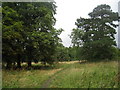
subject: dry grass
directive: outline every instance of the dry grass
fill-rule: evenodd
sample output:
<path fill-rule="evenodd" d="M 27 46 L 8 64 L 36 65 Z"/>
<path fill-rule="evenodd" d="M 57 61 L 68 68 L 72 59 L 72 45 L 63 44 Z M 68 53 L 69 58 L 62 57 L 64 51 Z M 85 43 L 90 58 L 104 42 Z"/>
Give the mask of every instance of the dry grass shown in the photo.
<path fill-rule="evenodd" d="M 31 88 L 35 87 L 36 88 L 40 88 L 40 86 L 41 84 L 55 73 L 60 70 L 62 69 L 52 69 L 50 70 L 32 70 L 28 71 L 24 70 L 18 71 L 11 70 L 9 71 L 3 70 L 3 78 L 2 76 L 3 82 L 3 88 Z"/>
<path fill-rule="evenodd" d="M 78 61 L 67 61 L 59 62 L 61 65 L 61 63 L 66 64 L 70 64 L 79 63 L 86 62 L 86 60 L 82 60 Z"/>

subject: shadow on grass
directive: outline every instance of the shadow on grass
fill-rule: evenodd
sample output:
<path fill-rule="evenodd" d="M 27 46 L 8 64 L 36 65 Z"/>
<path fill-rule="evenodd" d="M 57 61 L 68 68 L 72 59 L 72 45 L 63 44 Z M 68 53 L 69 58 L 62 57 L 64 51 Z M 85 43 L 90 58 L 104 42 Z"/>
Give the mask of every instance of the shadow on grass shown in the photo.
<path fill-rule="evenodd" d="M 49 70 L 57 68 L 56 67 L 52 65 L 51 66 L 49 65 L 44 66 L 42 65 L 32 65 L 31 67 L 27 67 L 27 65 L 23 65 L 23 66 L 20 67 L 22 68 L 19 68 L 15 66 L 12 67 L 8 69 L 9 68 L 3 67 L 1 68 L 4 70 Z"/>

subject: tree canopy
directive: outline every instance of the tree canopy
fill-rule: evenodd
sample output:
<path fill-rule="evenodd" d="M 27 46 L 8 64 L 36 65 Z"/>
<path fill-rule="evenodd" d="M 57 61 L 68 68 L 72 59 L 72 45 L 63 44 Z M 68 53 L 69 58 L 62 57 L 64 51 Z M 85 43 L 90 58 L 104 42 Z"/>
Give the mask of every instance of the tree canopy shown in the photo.
<path fill-rule="evenodd" d="M 72 41 L 73 45 L 77 46 L 82 47 L 82 48 L 80 52 L 82 53 L 80 54 L 83 59 L 91 60 L 106 59 L 112 59 L 114 56 L 114 49 L 113 49 L 116 44 L 114 35 L 116 34 L 116 30 L 114 29 L 118 26 L 113 22 L 118 21 L 118 13 L 116 12 L 112 12 L 111 7 L 109 5 L 104 4 L 100 5 L 95 8 L 94 8 L 92 12 L 88 14 L 91 17 L 89 18 L 84 18 L 80 17 L 79 20 L 78 18 L 75 24 L 78 27 L 74 29 L 73 30 L 71 34 Z"/>
<path fill-rule="evenodd" d="M 4 2 L 2 6 L 2 11 L 3 19 L 2 17 L 3 30 L 2 28 L 3 35 L 2 40 L 3 38 L 3 47 L 2 52 L 3 50 L 3 61 L 6 62 L 7 62 L 7 67 L 9 68 L 13 63 L 17 63 L 17 67 L 21 67 L 21 62 L 28 62 L 28 66 L 30 67 L 31 66 L 31 62 L 36 62 L 40 61 L 44 62 L 44 64 L 53 62 L 52 56 L 54 55 L 56 48 L 57 44 L 59 43 L 60 39 L 58 36 L 61 32 L 60 30 L 56 30 L 54 27 L 56 21 L 54 17 L 54 14 L 56 14 L 56 6 L 54 2 L 31 2 L 33 3 L 27 2 Z"/>

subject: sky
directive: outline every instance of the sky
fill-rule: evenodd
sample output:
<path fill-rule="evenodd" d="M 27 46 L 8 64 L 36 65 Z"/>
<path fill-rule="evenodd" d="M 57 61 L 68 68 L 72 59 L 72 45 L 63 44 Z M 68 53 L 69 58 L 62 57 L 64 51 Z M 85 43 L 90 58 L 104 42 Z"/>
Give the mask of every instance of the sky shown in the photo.
<path fill-rule="evenodd" d="M 55 28 L 60 29 L 60 28 L 64 29 L 64 33 L 63 31 L 59 37 L 62 39 L 62 42 L 65 47 L 69 47 L 71 44 L 71 40 L 69 36 L 71 33 L 72 29 L 76 27 L 75 25 L 76 19 L 81 17 L 86 18 L 90 17 L 88 16 L 88 12 L 89 13 L 93 11 L 93 9 L 99 5 L 104 4 L 110 5 L 112 10 L 115 12 L 118 12 L 118 3 L 120 0 L 53 0 L 56 2 L 57 8 L 57 12 L 56 10 L 57 14 L 55 15 L 56 21 L 57 19 L 56 23 Z"/>

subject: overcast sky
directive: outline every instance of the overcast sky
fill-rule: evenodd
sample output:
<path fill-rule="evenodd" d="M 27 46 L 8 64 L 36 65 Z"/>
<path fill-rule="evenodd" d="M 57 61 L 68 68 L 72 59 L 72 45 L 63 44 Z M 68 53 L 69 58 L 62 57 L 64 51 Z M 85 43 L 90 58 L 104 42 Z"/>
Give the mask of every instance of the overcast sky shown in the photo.
<path fill-rule="evenodd" d="M 115 12 L 119 11 L 118 10 L 118 3 L 120 0 L 55 0 L 57 7 L 58 5 L 57 10 L 57 14 L 55 16 L 56 20 L 57 19 L 55 27 L 58 28 L 56 29 L 63 28 L 65 30 L 60 36 L 61 39 L 62 37 L 63 44 L 64 46 L 69 47 L 71 44 L 71 40 L 68 35 L 70 35 L 72 30 L 72 29 L 76 27 L 75 25 L 76 19 L 80 17 L 86 18 L 90 17 L 88 15 L 88 13 L 92 12 L 93 9 L 98 5 L 102 4 L 106 4 L 110 5 L 112 10 Z"/>

